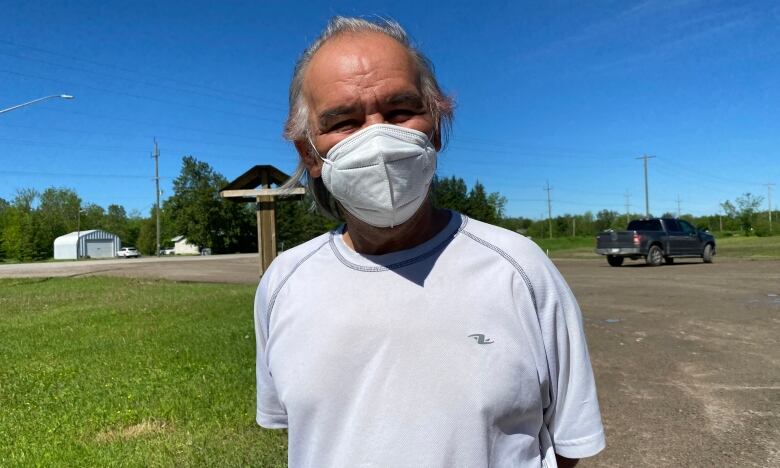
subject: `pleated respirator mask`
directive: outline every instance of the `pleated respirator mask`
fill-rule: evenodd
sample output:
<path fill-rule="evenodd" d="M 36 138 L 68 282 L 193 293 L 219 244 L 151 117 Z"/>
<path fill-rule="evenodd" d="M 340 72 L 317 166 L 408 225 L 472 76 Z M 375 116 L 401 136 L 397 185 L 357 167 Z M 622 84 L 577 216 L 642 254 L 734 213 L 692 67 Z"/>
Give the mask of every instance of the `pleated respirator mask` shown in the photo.
<path fill-rule="evenodd" d="M 408 221 L 420 207 L 425 199 L 436 168 L 437 152 L 427 135 L 418 131 L 390 124 L 375 124 L 361 130 L 339 142 L 323 157 L 322 180 L 328 190 L 349 213 L 364 222 L 376 227 L 393 227 Z"/>

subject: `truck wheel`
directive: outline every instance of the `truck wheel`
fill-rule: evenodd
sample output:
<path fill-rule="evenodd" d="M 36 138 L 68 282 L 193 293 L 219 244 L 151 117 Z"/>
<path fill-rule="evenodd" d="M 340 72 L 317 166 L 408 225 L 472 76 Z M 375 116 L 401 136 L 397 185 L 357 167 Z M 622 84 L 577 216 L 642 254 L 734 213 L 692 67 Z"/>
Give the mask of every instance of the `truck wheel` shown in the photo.
<path fill-rule="evenodd" d="M 711 244 L 707 244 L 704 249 L 702 256 L 703 262 L 706 263 L 712 263 L 713 261 L 713 249 Z"/>
<path fill-rule="evenodd" d="M 674 258 L 672 257 L 665 257 L 664 259 L 666 264 L 669 265 L 674 264 Z"/>
<path fill-rule="evenodd" d="M 646 263 L 650 266 L 659 266 L 663 263 L 664 257 L 662 249 L 656 245 L 652 245 L 649 250 L 646 259 Z"/>
<path fill-rule="evenodd" d="M 624 258 L 619 256 L 615 256 L 609 255 L 607 257 L 608 264 L 613 267 L 618 267 L 622 265 L 624 260 Z"/>

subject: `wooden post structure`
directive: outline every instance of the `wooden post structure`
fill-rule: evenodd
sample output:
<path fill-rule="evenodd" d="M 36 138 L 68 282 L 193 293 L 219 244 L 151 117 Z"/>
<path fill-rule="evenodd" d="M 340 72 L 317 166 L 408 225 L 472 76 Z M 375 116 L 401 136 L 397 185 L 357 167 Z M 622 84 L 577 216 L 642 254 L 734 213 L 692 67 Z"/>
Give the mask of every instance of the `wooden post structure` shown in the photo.
<path fill-rule="evenodd" d="M 276 243 L 275 214 L 275 200 L 277 196 L 281 196 L 301 198 L 306 191 L 302 186 L 284 190 L 276 188 L 272 188 L 272 184 L 281 185 L 290 177 L 272 166 L 259 164 L 240 176 L 221 190 L 220 195 L 225 198 L 238 202 L 255 202 L 256 206 L 257 232 L 257 239 L 259 259 L 259 272 L 261 277 L 275 257 L 277 252 Z"/>
<path fill-rule="evenodd" d="M 260 256 L 260 276 L 266 270 L 277 254 L 276 242 L 275 219 L 275 200 L 273 196 L 256 196 L 256 206 L 258 237 L 258 252 Z M 261 187 L 267 189 L 271 188 L 267 172 L 261 175 Z"/>

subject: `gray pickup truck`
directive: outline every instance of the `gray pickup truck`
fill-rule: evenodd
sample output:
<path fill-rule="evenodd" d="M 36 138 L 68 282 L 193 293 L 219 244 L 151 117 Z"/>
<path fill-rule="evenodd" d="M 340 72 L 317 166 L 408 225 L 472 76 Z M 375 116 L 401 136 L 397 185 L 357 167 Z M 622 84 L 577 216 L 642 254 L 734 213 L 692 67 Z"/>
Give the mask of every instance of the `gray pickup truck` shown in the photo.
<path fill-rule="evenodd" d="M 651 266 L 658 266 L 665 262 L 669 264 L 673 263 L 675 258 L 690 258 L 695 257 L 702 258 L 705 263 L 711 263 L 716 252 L 715 237 L 705 231 L 698 230 L 685 220 L 669 218 L 654 218 L 634 220 L 629 223 L 626 231 L 618 231 L 610 230 L 601 232 L 597 236 L 597 244 L 596 253 L 606 256 L 609 265 L 616 267 L 622 265 L 626 257 L 635 260 L 642 258 Z"/>

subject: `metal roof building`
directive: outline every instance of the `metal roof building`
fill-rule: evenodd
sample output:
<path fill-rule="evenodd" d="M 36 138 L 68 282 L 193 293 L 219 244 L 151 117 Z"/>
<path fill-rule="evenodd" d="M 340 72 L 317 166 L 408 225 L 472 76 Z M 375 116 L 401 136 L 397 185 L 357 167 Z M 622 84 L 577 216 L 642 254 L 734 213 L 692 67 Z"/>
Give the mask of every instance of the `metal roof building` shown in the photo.
<path fill-rule="evenodd" d="M 115 257 L 117 252 L 121 247 L 121 240 L 114 234 L 100 230 L 87 230 L 72 232 L 59 237 L 54 240 L 54 259 L 74 259 L 87 257 L 90 258 L 108 258 Z"/>

